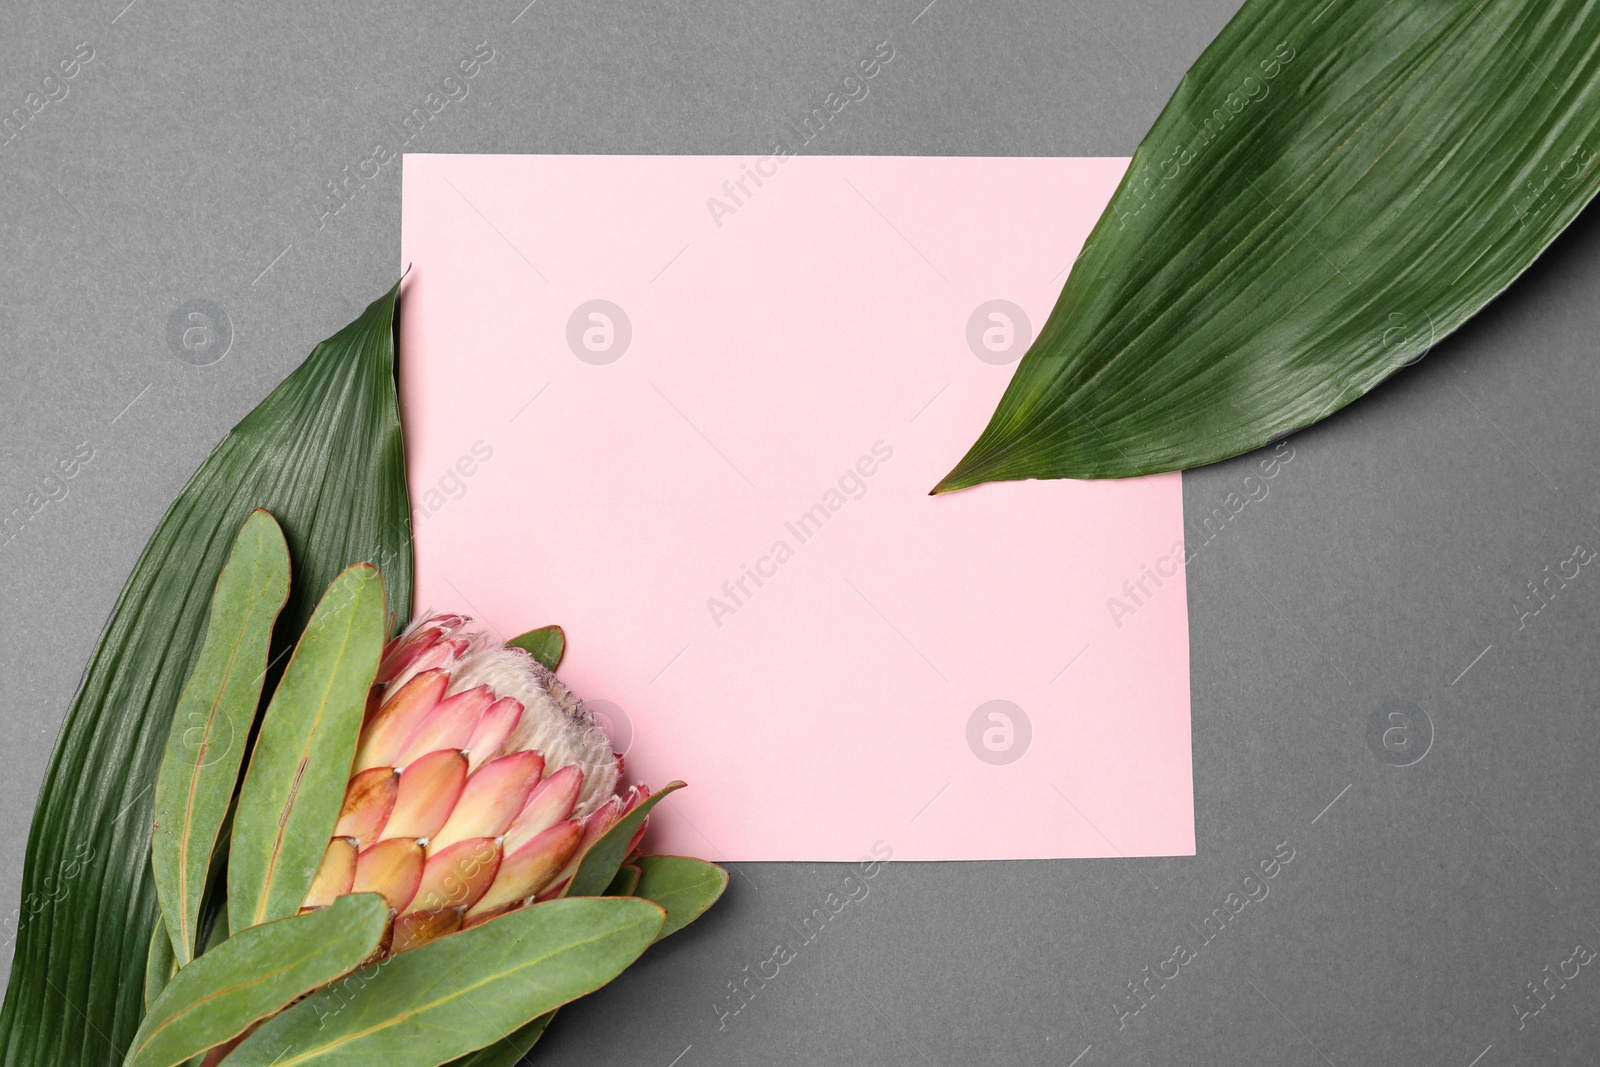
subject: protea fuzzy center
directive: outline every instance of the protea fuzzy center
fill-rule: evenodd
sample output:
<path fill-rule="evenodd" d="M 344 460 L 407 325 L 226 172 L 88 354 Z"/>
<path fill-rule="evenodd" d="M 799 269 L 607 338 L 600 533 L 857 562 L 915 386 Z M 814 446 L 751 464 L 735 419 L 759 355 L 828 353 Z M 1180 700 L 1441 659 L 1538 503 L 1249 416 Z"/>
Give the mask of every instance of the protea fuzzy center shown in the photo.
<path fill-rule="evenodd" d="M 349 892 L 378 892 L 385 897 L 396 915 L 390 952 L 399 952 L 562 891 L 588 847 L 649 792 L 640 785 L 616 794 L 623 763 L 596 718 L 556 676 L 521 649 L 503 647 L 460 615 L 433 615 L 417 620 L 386 647 L 369 701 L 340 818 L 302 910 L 320 907 Z"/>

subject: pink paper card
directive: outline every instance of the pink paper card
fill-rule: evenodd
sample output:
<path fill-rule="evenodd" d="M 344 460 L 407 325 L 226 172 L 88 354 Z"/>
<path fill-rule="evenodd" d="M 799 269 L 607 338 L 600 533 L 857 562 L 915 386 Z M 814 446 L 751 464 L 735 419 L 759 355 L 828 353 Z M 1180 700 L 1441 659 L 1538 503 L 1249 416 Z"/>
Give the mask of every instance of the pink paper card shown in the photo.
<path fill-rule="evenodd" d="M 1126 165 L 1125 159 L 406 155 L 404 165 L 401 372 L 418 566 L 418 607 L 470 612 L 503 636 L 558 622 L 569 640 L 560 675 L 605 716 L 632 780 L 689 782 L 654 818 L 652 850 L 730 860 L 855 861 L 881 841 L 901 860 L 960 860 L 1194 854 L 1181 484 L 1177 474 L 1122 482 L 1019 482 L 930 497 L 927 493 L 980 432 Z"/>

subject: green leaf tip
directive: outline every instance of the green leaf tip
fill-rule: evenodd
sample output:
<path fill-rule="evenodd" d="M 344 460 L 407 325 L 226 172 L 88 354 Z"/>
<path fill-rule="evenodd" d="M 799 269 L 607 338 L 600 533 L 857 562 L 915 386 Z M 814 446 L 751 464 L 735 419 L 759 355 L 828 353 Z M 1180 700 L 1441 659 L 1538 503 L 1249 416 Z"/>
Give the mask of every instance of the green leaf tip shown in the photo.
<path fill-rule="evenodd" d="M 564 653 L 565 643 L 565 635 L 563 629 L 556 624 L 529 631 L 506 642 L 507 646 L 524 649 L 546 668 L 553 671 L 558 667 Z"/>
<path fill-rule="evenodd" d="M 268 510 L 253 509 L 236 536 L 216 583 L 201 649 L 178 700 L 155 788 L 152 860 L 155 883 L 178 966 L 187 965 L 195 954 L 202 900 L 218 836 L 234 794 L 245 749 L 259 703 L 274 624 L 289 595 L 291 562 L 283 532 Z"/>
<path fill-rule="evenodd" d="M 584 854 L 563 895 L 574 897 L 599 895 L 604 893 L 615 877 L 629 850 L 633 837 L 653 807 L 673 792 L 686 786 L 682 781 L 673 781 L 643 800 L 604 833 Z"/>
<path fill-rule="evenodd" d="M 1119 478 L 1190 468 L 1247 452 L 1327 417 L 1419 359 L 1511 284 L 1600 191 L 1600 8 L 1583 0 L 1493 0 L 1465 5 L 1422 0 L 1341 0 L 1309 17 L 1304 0 L 1248 0 L 1188 72 L 1143 141 L 983 433 L 935 492 L 1023 478 Z"/>
<path fill-rule="evenodd" d="M 692 923 L 721 898 L 729 882 L 728 872 L 719 866 L 697 858 L 660 855 L 639 857 L 632 892 L 637 896 L 654 901 L 667 912 L 667 920 L 657 939 L 662 939 Z"/>
<path fill-rule="evenodd" d="M 379 1062 L 396 1067 L 434 1067 L 487 1047 L 561 1006 L 606 984 L 632 964 L 656 938 L 666 921 L 664 908 L 633 897 L 558 899 L 526 907 L 391 957 L 348 982 L 319 991 L 263 1024 L 230 1054 L 228 1067 L 331 1067 Z"/>
<path fill-rule="evenodd" d="M 176 973 L 154 1001 L 127 1052 L 123 1067 L 175 1067 L 246 1032 L 252 1025 L 280 1011 L 300 997 L 356 969 L 378 951 L 388 924 L 388 906 L 377 894 L 352 894 L 335 901 L 330 907 L 246 929 Z"/>

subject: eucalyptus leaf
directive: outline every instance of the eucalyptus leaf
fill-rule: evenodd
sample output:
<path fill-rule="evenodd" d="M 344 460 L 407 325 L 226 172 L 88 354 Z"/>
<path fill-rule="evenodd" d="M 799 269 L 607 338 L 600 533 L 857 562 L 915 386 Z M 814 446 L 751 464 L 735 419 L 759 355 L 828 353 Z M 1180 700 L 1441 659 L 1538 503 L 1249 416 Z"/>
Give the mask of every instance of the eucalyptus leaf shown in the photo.
<path fill-rule="evenodd" d="M 152 930 L 149 949 L 147 953 L 144 988 L 146 1013 L 178 969 L 172 941 L 164 922 L 159 916 Z"/>
<path fill-rule="evenodd" d="M 304 900 L 336 825 L 346 789 L 369 690 L 377 670 L 385 634 L 383 583 L 378 571 L 368 563 L 351 564 L 328 588 L 298 643 L 264 715 L 240 793 L 234 819 L 227 874 L 229 928 L 236 934 L 248 927 L 297 913 Z"/>
<path fill-rule="evenodd" d="M 1242 453 L 1326 417 L 1420 357 L 1513 282 L 1596 194 L 1600 180 L 1600 7 L 1585 0 L 1248 0 L 1188 73 L 1135 153 L 1125 177 L 1074 264 L 1057 304 L 1027 352 L 985 431 L 936 492 L 1010 479 L 1122 477 L 1192 467 Z"/>
<path fill-rule="evenodd" d="M 228 1067 L 356 1067 L 379 1062 L 391 1067 L 435 1067 L 507 1038 L 540 1016 L 609 982 L 631 964 L 653 941 L 666 920 L 662 908 L 637 898 L 569 898 L 526 907 L 397 955 L 313 995 L 264 1024 L 236 1048 L 227 1061 Z"/>
<path fill-rule="evenodd" d="M 666 920 L 655 940 L 659 941 L 698 918 L 720 897 L 728 882 L 728 876 L 721 868 L 701 860 L 669 856 L 644 856 L 635 864 L 623 863 L 605 892 L 606 896 L 639 896 L 660 905 L 666 913 Z M 453 1062 L 450 1067 L 514 1067 L 539 1039 L 554 1015 L 553 1011 L 538 1018 L 509 1037 Z M 649 885 L 641 885 L 647 871 L 651 873 Z"/>
<path fill-rule="evenodd" d="M 468 1055 L 449 1062 L 451 1067 L 515 1067 L 540 1039 L 555 1015 L 553 1010 L 540 1016 L 508 1036 Z"/>
<path fill-rule="evenodd" d="M 202 915 L 199 954 L 203 954 L 227 940 L 230 934 L 226 904 L 225 887 L 219 893 L 220 899 L 217 906 L 213 908 L 208 907 L 208 913 Z"/>
<path fill-rule="evenodd" d="M 21 899 L 41 902 L 18 930 L 0 1025 L 0 1067 L 38 1067 L 105 1062 L 122 1054 L 140 1022 L 151 931 L 159 916 L 150 856 L 154 786 L 176 703 L 201 643 L 213 587 L 239 526 L 256 507 L 270 510 L 285 532 L 297 572 L 274 641 L 274 660 L 294 641 L 324 586 L 351 561 L 371 560 L 383 569 L 392 617 L 410 616 L 412 568 L 410 521 L 395 384 L 394 317 L 398 285 L 322 345 L 219 443 L 161 519 L 122 591 L 58 736 L 30 829 L 20 888 Z M 80 849 L 91 849 L 95 861 L 75 868 Z M 57 883 L 69 868 L 75 873 L 58 892 Z"/>
<path fill-rule="evenodd" d="M 667 920 L 657 940 L 664 938 L 691 923 L 712 906 L 722 895 L 728 884 L 729 874 L 719 866 L 696 858 L 660 855 L 642 856 L 636 861 L 640 874 L 633 891 L 634 895 L 657 903 L 667 912 Z"/>
<path fill-rule="evenodd" d="M 554 671 L 558 666 L 564 653 L 565 641 L 564 632 L 560 626 L 552 625 L 530 631 L 513 638 L 507 642 L 507 646 L 520 648 L 528 652 L 539 662 L 548 669 Z"/>
<path fill-rule="evenodd" d="M 193 959 L 202 899 L 214 846 L 235 791 L 239 770 L 261 694 L 273 625 L 288 596 L 291 575 L 288 548 L 280 528 L 269 513 L 257 509 L 245 520 L 217 582 L 206 632 L 195 666 L 180 696 L 156 784 L 152 855 L 157 892 L 179 967 Z"/>
<path fill-rule="evenodd" d="M 211 867 L 208 872 L 206 890 L 199 919 L 197 955 L 203 954 L 228 938 L 226 896 L 226 880 L 228 851 L 227 842 L 231 840 L 231 831 L 234 809 L 231 807 L 219 833 L 220 846 L 213 851 Z"/>
<path fill-rule="evenodd" d="M 178 972 L 155 1001 L 128 1050 L 124 1067 L 172 1067 L 242 1034 L 252 1024 L 275 1013 L 299 997 L 352 971 L 379 949 L 388 920 L 388 906 L 378 894 L 354 894 L 339 898 L 329 907 L 249 928 Z"/>
<path fill-rule="evenodd" d="M 602 895 L 609 896 L 630 896 L 635 895 L 642 873 L 637 865 L 629 863 L 623 863 Z"/>
<path fill-rule="evenodd" d="M 653 807 L 672 792 L 685 786 L 682 781 L 673 781 L 638 804 L 589 847 L 564 891 L 563 896 L 579 897 L 602 895 L 611 883 L 628 854 L 633 837 Z"/>

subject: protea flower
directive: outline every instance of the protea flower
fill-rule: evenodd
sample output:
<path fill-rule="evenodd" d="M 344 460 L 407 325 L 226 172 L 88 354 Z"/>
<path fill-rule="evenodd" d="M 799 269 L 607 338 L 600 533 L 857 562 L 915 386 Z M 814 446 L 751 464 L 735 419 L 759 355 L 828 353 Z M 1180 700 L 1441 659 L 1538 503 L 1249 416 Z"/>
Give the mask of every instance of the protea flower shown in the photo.
<path fill-rule="evenodd" d="M 391 954 L 560 893 L 589 846 L 649 792 L 640 785 L 616 795 L 622 760 L 592 713 L 554 674 L 521 649 L 504 647 L 458 614 L 422 617 L 387 646 L 372 689 L 340 818 L 302 910 L 325 906 L 346 892 L 380 892 L 395 912 Z"/>

